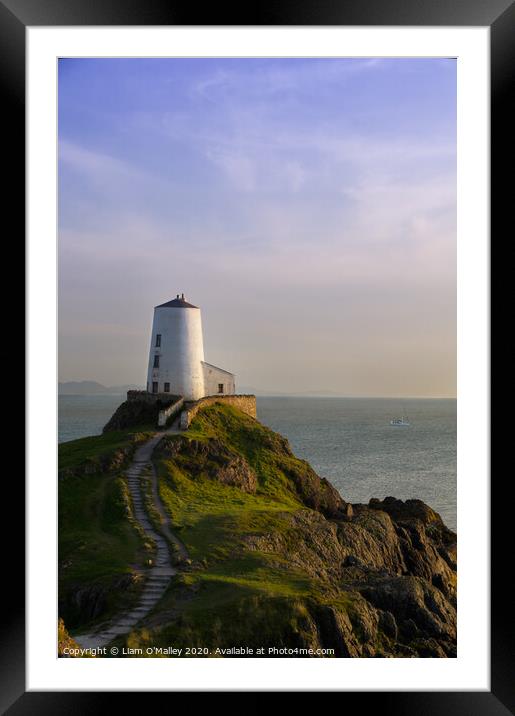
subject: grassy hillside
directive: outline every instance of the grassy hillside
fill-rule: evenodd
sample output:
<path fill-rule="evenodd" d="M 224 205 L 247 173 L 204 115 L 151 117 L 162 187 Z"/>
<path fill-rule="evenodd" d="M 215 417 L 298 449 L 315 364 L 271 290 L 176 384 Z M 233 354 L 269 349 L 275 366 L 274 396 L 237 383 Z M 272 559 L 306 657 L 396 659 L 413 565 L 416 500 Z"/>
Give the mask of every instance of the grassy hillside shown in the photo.
<path fill-rule="evenodd" d="M 58 447 L 58 468 L 61 475 L 67 471 L 73 472 L 99 470 L 106 466 L 110 469 L 118 461 L 119 465 L 132 454 L 137 444 L 143 442 L 151 433 L 153 429 L 151 425 L 145 425 L 136 429 L 108 432 L 102 435 L 86 437 L 66 442 L 60 443 Z"/>
<path fill-rule="evenodd" d="M 327 481 L 320 478 L 307 463 L 293 456 L 286 439 L 228 405 L 217 404 L 199 413 L 186 435 L 165 438 L 156 452 L 161 498 L 176 530 L 190 552 L 194 565 L 183 573 L 144 626 L 122 642 L 133 648 L 169 644 L 207 646 L 212 657 L 238 644 L 267 649 L 271 647 L 301 649 L 335 648 L 336 656 L 414 655 L 413 638 L 406 636 L 406 645 L 397 646 L 395 630 L 386 616 L 365 599 L 356 583 L 365 576 L 357 557 L 376 560 L 380 569 L 396 559 L 385 546 L 398 538 L 387 513 L 356 507 L 356 516 Z M 392 572 L 399 575 L 406 567 L 399 553 Z M 400 551 L 398 544 L 392 545 L 391 552 Z"/>
<path fill-rule="evenodd" d="M 455 535 L 443 525 L 438 515 L 420 501 L 372 500 L 369 505 L 349 505 L 330 484 L 291 452 L 287 440 L 231 406 L 220 403 L 201 410 L 186 433 L 164 436 L 154 454 L 161 500 L 177 536 L 185 543 L 191 557 L 157 605 L 131 633 L 117 640 L 117 646 L 202 648 L 201 656 L 239 656 L 227 651 L 240 645 L 252 649 L 257 656 L 321 656 L 320 649 L 334 649 L 334 656 L 367 657 L 388 656 L 455 656 L 456 614 Z M 65 625 L 74 633 L 99 616 L 87 616 L 84 607 L 74 609 L 78 593 L 103 590 L 103 615 L 118 606 L 138 588 L 135 571 L 143 569 L 147 551 L 131 519 L 123 467 L 139 435 L 108 433 L 88 444 L 64 447 L 64 465 L 73 460 L 60 487 L 60 559 L 71 563 L 61 569 L 60 593 L 74 597 L 63 601 Z M 105 465 L 101 472 L 84 473 L 84 466 Z M 293 650 L 287 653 L 268 653 L 271 648 Z"/>
<path fill-rule="evenodd" d="M 133 520 L 126 481 L 122 471 L 139 443 L 147 438 L 149 434 L 124 431 L 70 441 L 59 445 L 58 535 L 59 555 L 59 611 L 68 628 L 83 627 L 120 609 L 122 605 L 134 599 L 140 587 L 134 570 L 143 568 L 152 550 L 152 545 L 146 545 Z"/>

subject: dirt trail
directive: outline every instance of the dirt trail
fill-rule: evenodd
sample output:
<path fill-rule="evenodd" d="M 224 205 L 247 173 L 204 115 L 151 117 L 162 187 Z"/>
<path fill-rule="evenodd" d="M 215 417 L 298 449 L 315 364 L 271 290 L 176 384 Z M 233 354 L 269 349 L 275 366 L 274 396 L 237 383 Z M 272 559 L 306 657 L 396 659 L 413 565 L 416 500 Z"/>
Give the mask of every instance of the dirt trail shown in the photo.
<path fill-rule="evenodd" d="M 126 472 L 136 520 L 147 537 L 156 544 L 157 550 L 155 560 L 146 573 L 146 580 L 143 592 L 136 606 L 114 618 L 91 633 L 74 636 L 74 640 L 82 647 L 104 647 L 117 637 L 127 633 L 142 619 L 147 616 L 164 594 L 171 580 L 179 571 L 172 562 L 168 540 L 176 546 L 177 553 L 182 560 L 188 559 L 188 553 L 184 545 L 172 531 L 171 524 L 160 499 L 158 489 L 157 472 L 151 460 L 153 451 L 161 439 L 167 434 L 181 434 L 176 421 L 172 427 L 155 435 L 136 450 L 132 462 Z M 151 480 L 151 489 L 153 506 L 161 518 L 160 532 L 156 530 L 152 524 L 145 508 L 145 480 Z"/>

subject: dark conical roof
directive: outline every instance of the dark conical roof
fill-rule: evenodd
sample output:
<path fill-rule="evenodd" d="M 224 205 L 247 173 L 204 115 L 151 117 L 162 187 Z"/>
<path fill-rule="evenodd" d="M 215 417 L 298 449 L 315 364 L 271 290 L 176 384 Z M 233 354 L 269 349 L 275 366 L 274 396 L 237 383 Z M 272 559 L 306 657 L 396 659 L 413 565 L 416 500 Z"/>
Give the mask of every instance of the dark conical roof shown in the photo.
<path fill-rule="evenodd" d="M 178 293 L 176 298 L 169 301 L 159 305 L 155 308 L 164 307 L 171 307 L 192 308 L 199 308 L 186 301 L 183 293 L 180 297 Z"/>

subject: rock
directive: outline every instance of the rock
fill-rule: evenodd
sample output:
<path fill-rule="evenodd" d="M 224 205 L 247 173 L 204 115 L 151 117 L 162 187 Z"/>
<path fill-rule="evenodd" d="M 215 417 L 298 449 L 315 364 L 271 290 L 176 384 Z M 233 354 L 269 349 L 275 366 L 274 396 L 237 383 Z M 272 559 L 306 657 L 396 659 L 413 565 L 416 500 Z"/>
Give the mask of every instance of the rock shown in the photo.
<path fill-rule="evenodd" d="M 410 642 L 420 636 L 421 633 L 416 624 L 412 619 L 405 619 L 401 624 L 401 635 L 404 641 Z"/>
<path fill-rule="evenodd" d="M 114 472 L 125 466 L 133 455 L 138 443 L 135 439 L 132 444 L 92 458 L 88 458 L 73 468 L 65 468 L 59 469 L 59 480 L 67 479 L 67 478 L 93 474 Z"/>
<path fill-rule="evenodd" d="M 255 493 L 257 486 L 257 476 L 246 460 L 215 438 L 206 441 L 192 440 L 180 437 L 163 439 L 157 453 L 166 459 L 174 459 L 180 466 L 197 474 L 204 474 L 224 485 L 238 487 L 244 492 Z"/>
<path fill-rule="evenodd" d="M 178 492 L 176 509 L 185 513 L 187 518 L 177 520 L 185 542 L 195 542 L 191 529 L 205 530 L 217 547 L 215 551 L 201 546 L 194 552 L 195 562 L 182 558 L 171 548 L 179 571 L 171 589 L 177 590 L 171 607 L 156 608 L 144 629 L 151 629 L 144 638 L 165 644 L 186 639 L 190 643 L 211 643 L 229 646 L 241 642 L 250 646 L 299 647 L 305 649 L 334 648 L 334 656 L 350 658 L 439 658 L 456 656 L 456 535 L 444 525 L 439 515 L 420 500 L 372 499 L 369 504 L 349 504 L 330 483 L 292 453 L 287 440 L 239 412 L 215 405 L 198 414 L 188 435 L 164 436 L 154 452 L 160 476 L 170 470 L 170 484 Z M 61 612 L 69 625 L 97 618 L 106 608 L 109 592 L 95 584 L 77 585 Z M 186 606 L 197 599 L 195 616 Z M 122 454 L 110 458 L 112 465 L 124 459 Z M 248 496 L 236 495 L 235 488 Z M 209 481 L 219 483 L 215 490 Z"/>
<path fill-rule="evenodd" d="M 107 609 L 110 593 L 117 591 L 125 591 L 139 581 L 139 576 L 135 574 L 126 574 L 113 579 L 110 584 L 101 584 L 79 585 L 75 587 L 69 587 L 66 593 L 59 596 L 59 610 L 64 616 L 70 628 L 78 624 L 85 624 L 100 618 Z"/>
<path fill-rule="evenodd" d="M 159 411 L 179 399 L 179 396 L 170 396 L 169 400 L 165 401 L 127 400 L 122 403 L 117 409 L 103 429 L 103 433 L 113 431 L 122 430 L 148 424 L 153 426 L 157 425 Z"/>
<path fill-rule="evenodd" d="M 361 641 L 373 648 L 377 640 L 379 621 L 379 612 L 364 599 L 358 598 L 356 595 L 349 610 L 350 617 L 354 632 L 358 635 Z"/>
<path fill-rule="evenodd" d="M 423 578 L 435 586 L 455 604 L 457 583 L 456 576 L 456 534 L 446 527 L 438 514 L 420 500 L 408 500 L 404 502 L 388 496 L 383 502 L 372 498 L 369 505 L 372 510 L 388 514 L 392 520 L 397 536 L 405 572 Z"/>
<path fill-rule="evenodd" d="M 344 560 L 343 565 L 345 567 L 358 567 L 359 569 L 366 570 L 368 567 L 364 562 L 354 555 L 348 555 L 346 559 Z"/>
<path fill-rule="evenodd" d="M 352 507 L 347 504 L 338 492 L 327 479 L 319 477 L 307 462 L 298 460 L 294 463 L 290 462 L 278 461 L 278 466 L 282 471 L 292 482 L 300 498 L 305 505 L 324 514 L 326 517 L 345 519 L 352 517 Z"/>
<path fill-rule="evenodd" d="M 80 653 L 80 646 L 69 634 L 65 626 L 63 619 L 59 617 L 58 622 L 58 658 L 74 658 Z M 85 654 L 86 657 L 93 658 L 92 655 Z"/>
<path fill-rule="evenodd" d="M 351 522 L 344 522 L 339 524 L 338 535 L 339 542 L 345 550 L 370 568 L 378 570 L 385 568 L 391 573 L 401 574 L 406 572 L 406 567 L 396 529 L 391 519 L 386 513 L 369 510 L 361 510 L 356 512 Z"/>
<path fill-rule="evenodd" d="M 443 595 L 439 590 L 419 577 L 406 576 L 372 580 L 358 587 L 361 594 L 374 606 L 384 611 L 389 611 L 395 618 L 400 630 L 402 638 L 408 645 L 413 646 L 412 641 L 420 637 L 433 638 L 442 644 L 455 643 L 456 637 L 456 611 L 454 607 Z"/>
<path fill-rule="evenodd" d="M 396 620 L 392 613 L 388 611 L 379 610 L 379 629 L 387 636 L 396 642 L 398 638 L 398 629 Z"/>
<path fill-rule="evenodd" d="M 255 473 L 244 459 L 236 455 L 228 457 L 227 462 L 212 468 L 209 472 L 210 477 L 225 485 L 238 487 L 245 492 L 254 493 L 257 487 L 257 478 Z"/>
<path fill-rule="evenodd" d="M 456 612 L 453 598 L 456 576 L 436 549 L 434 539 L 439 543 L 439 534 L 431 530 L 432 520 L 422 522 L 417 515 L 409 519 L 405 513 L 402 527 L 393 520 L 388 513 L 376 508 L 361 507 L 357 510 L 352 521 L 331 520 L 312 510 L 303 510 L 293 514 L 282 514 L 283 519 L 290 522 L 291 529 L 247 536 L 245 542 L 248 548 L 279 555 L 289 566 L 346 592 L 352 599 L 345 617 L 337 610 L 312 610 L 322 644 L 335 644 L 339 655 L 358 656 L 382 655 L 415 657 L 429 654 L 451 656 L 455 650 L 456 632 Z M 417 534 L 417 539 L 411 539 L 410 534 Z M 333 640 L 327 634 L 335 632 Z"/>
<path fill-rule="evenodd" d="M 329 648 L 335 650 L 335 656 L 340 657 L 361 657 L 361 647 L 359 641 L 354 633 L 352 624 L 346 612 L 338 610 L 331 606 L 320 606 L 318 607 L 312 607 L 311 613 L 315 621 L 317 629 L 319 633 L 319 637 L 322 648 Z"/>

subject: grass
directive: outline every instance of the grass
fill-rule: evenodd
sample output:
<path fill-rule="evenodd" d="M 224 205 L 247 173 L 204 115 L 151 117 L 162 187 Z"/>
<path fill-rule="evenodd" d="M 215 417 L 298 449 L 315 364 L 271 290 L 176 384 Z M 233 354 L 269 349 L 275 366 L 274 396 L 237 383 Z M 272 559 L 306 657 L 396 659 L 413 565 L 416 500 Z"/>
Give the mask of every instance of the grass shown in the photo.
<path fill-rule="evenodd" d="M 295 547 L 297 536 L 292 515 L 306 508 L 290 476 L 292 470 L 302 475 L 310 466 L 292 455 L 285 440 L 231 406 L 218 404 L 200 411 L 185 435 L 165 437 L 155 456 L 160 498 L 176 533 L 184 543 L 193 562 L 189 570 L 180 574 L 154 610 L 151 627 L 135 631 L 118 641 L 129 646 L 164 645 L 225 647 L 240 643 L 281 646 L 310 643 L 318 638 L 309 609 L 332 602 L 344 610 L 350 605 L 344 592 L 334 595 L 317 576 L 299 567 L 293 568 L 281 551 L 281 544 Z M 71 562 L 62 573 L 61 588 L 76 584 L 112 583 L 116 575 L 126 574 L 145 558 L 145 547 L 129 518 L 125 480 L 117 472 L 67 477 L 62 482 L 60 493 L 60 558 Z M 131 445 L 132 433 L 119 432 L 64 445 L 64 464 L 71 467 Z M 255 472 L 257 483 L 255 493 L 224 484 L 213 477 L 223 460 L 242 458 Z M 191 448 L 176 454 L 167 450 L 167 443 L 174 440 L 191 441 Z M 260 536 L 277 542 L 277 550 L 260 551 L 253 542 Z M 214 449 L 199 449 L 210 441 Z"/>
<path fill-rule="evenodd" d="M 307 463 L 294 457 L 289 451 L 283 438 L 231 406 L 218 404 L 199 412 L 184 436 L 165 439 L 206 442 L 215 439 L 221 442 L 225 448 L 242 457 L 257 474 L 258 484 L 255 494 L 250 494 L 237 487 L 227 486 L 209 477 L 205 463 L 201 469 L 195 469 L 195 461 L 190 456 L 159 460 L 157 465 L 159 480 L 160 497 L 173 523 L 194 559 L 223 559 L 242 548 L 242 540 L 248 535 L 292 530 L 289 515 L 304 507 L 284 469 L 293 467 L 302 472 Z"/>
<path fill-rule="evenodd" d="M 146 542 L 131 517 L 127 482 L 120 470 L 66 474 L 59 480 L 58 501 L 59 583 L 60 613 L 68 627 L 81 626 L 98 618 L 104 618 L 135 598 L 139 588 L 137 584 L 130 586 L 132 574 L 145 563 L 154 548 Z M 59 448 L 60 467 L 74 470 L 86 462 L 99 465 L 99 459 L 113 454 L 123 448 L 132 448 L 144 436 L 128 431 L 84 438 L 61 444 Z M 85 616 L 88 612 L 96 612 L 92 604 L 100 599 L 100 614 Z M 86 606 L 77 607 L 77 594 L 85 595 Z M 128 577 L 126 589 L 115 589 L 124 577 Z"/>
<path fill-rule="evenodd" d="M 195 450 L 169 457 L 165 448 L 156 461 L 161 499 L 175 530 L 186 546 L 194 563 L 193 571 L 181 574 L 157 608 L 164 616 L 173 612 L 180 615 L 175 619 L 166 618 L 162 627 L 134 631 L 126 643 L 133 647 L 151 644 L 204 645 L 224 647 L 238 643 L 280 645 L 304 644 L 314 639 L 316 634 L 309 613 L 310 606 L 334 603 L 337 608 L 348 609 L 350 598 L 343 592 L 334 597 L 319 580 L 301 569 L 294 569 L 279 551 L 263 552 L 250 547 L 247 539 L 261 535 L 276 535 L 290 544 L 295 544 L 295 529 L 292 525 L 292 514 L 305 507 L 283 468 L 293 468 L 302 471 L 306 464 L 291 454 L 284 439 L 231 406 L 214 405 L 198 413 L 187 433 L 179 437 L 169 437 L 164 440 L 186 440 L 204 443 L 216 439 L 224 448 L 242 457 L 255 471 L 258 484 L 255 494 L 250 494 L 237 487 L 224 485 L 210 476 L 205 456 L 195 461 Z"/>
<path fill-rule="evenodd" d="M 313 593 L 313 582 L 302 572 L 288 570 L 286 565 L 278 566 L 275 559 L 273 567 L 270 563 L 269 555 L 265 554 L 254 553 L 240 558 L 227 560 L 199 573 L 199 581 L 208 587 L 212 584 L 229 584 L 241 586 L 255 592 L 261 592 L 271 597 L 278 596 L 286 597 L 307 596 Z"/>
<path fill-rule="evenodd" d="M 72 478 L 61 486 L 59 498 L 59 558 L 61 563 L 67 563 L 66 572 L 63 576 L 67 579 L 79 579 L 93 576 L 97 577 L 127 572 L 139 540 L 136 532 L 127 518 L 127 510 L 125 498 L 125 483 L 121 477 L 98 474 Z"/>
<path fill-rule="evenodd" d="M 296 510 L 299 506 L 293 498 L 280 502 L 270 496 L 248 494 L 236 487 L 226 486 L 216 482 L 203 475 L 197 475 L 194 480 L 170 461 L 163 461 L 158 466 L 160 497 L 175 527 L 179 530 L 181 539 L 186 545 L 193 559 L 220 557 L 225 556 L 241 544 L 240 536 L 250 533 L 260 533 L 279 528 L 284 521 L 282 513 Z"/>
<path fill-rule="evenodd" d="M 147 425 L 140 428 L 122 431 L 115 431 L 96 436 L 90 436 L 66 442 L 60 443 L 58 447 L 58 460 L 59 470 L 74 469 L 88 463 L 97 462 L 100 458 L 109 456 L 117 451 L 133 447 L 148 436 L 151 431 Z"/>
<path fill-rule="evenodd" d="M 183 649 L 193 646 L 209 649 L 208 657 L 215 658 L 223 656 L 215 650 L 236 647 L 248 647 L 267 650 L 271 647 L 296 647 L 317 646 L 317 634 L 306 600 L 290 596 L 279 596 L 271 597 L 239 583 L 219 583 L 215 588 L 196 595 L 184 605 L 179 618 L 166 624 L 160 629 L 142 629 L 133 631 L 125 641 L 127 646 L 138 647 L 173 645 Z"/>
<path fill-rule="evenodd" d="M 333 494 L 305 461 L 294 457 L 285 439 L 231 406 L 216 403 L 198 412 L 187 433 L 165 436 L 154 454 L 160 497 L 176 535 L 184 542 L 192 561 L 184 563 L 161 599 L 146 618 L 143 626 L 120 638 L 114 643 L 134 648 L 154 647 L 208 647 L 210 657 L 223 656 L 215 651 L 236 646 L 317 649 L 322 645 L 341 647 L 341 638 L 352 655 L 355 644 L 369 646 L 371 627 L 358 585 L 351 576 L 344 585 L 340 564 L 345 555 L 334 541 L 345 536 L 345 520 L 324 521 Z M 155 549 L 132 518 L 128 486 L 122 469 L 138 443 L 151 433 L 131 429 L 75 441 L 60 445 L 59 515 L 60 613 L 73 635 L 133 603 L 141 587 L 131 579 L 142 570 Z M 387 516 L 368 512 L 357 516 L 348 536 L 358 527 L 367 533 L 366 539 L 379 544 L 385 533 L 381 526 Z M 377 655 L 392 655 L 397 647 L 379 630 L 374 642 Z M 76 603 L 96 604 L 99 593 L 103 600 L 102 609 L 90 614 Z M 161 516 L 149 506 L 150 519 L 158 528 Z M 143 487 L 146 499 L 152 494 L 150 482 Z M 347 645 L 347 630 L 352 629 L 352 637 Z"/>

